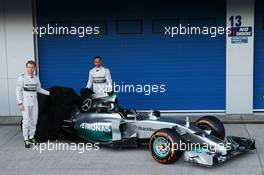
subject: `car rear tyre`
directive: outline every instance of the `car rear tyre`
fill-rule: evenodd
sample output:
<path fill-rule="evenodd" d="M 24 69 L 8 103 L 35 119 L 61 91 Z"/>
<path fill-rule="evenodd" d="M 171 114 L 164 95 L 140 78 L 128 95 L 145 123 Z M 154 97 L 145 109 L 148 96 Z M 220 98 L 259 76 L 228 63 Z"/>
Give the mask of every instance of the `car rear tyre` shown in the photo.
<path fill-rule="evenodd" d="M 217 118 L 213 116 L 204 116 L 206 117 L 202 117 L 195 122 L 194 125 L 198 127 L 203 130 L 211 130 L 210 136 L 211 135 L 212 135 L 218 138 L 223 140 L 225 137 L 225 129 L 223 123 Z"/>
<path fill-rule="evenodd" d="M 178 132 L 172 129 L 163 129 L 156 131 L 151 137 L 149 143 L 149 149 L 152 156 L 157 162 L 164 164 L 169 164 L 174 162 L 178 160 L 182 156 L 183 152 L 179 149 L 177 148 L 180 148 L 181 137 L 178 133 Z"/>

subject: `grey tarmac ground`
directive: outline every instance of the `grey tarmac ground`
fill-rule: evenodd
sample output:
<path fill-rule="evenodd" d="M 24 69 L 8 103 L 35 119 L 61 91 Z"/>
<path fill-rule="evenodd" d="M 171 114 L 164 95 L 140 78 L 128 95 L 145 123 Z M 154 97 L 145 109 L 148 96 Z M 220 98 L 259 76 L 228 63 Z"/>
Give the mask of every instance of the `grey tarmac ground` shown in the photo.
<path fill-rule="evenodd" d="M 153 160 L 147 148 L 113 149 L 100 146 L 99 150 L 87 150 L 82 153 L 82 149 L 70 150 L 51 150 L 53 151 L 44 150 L 40 153 L 40 149 L 32 148 L 28 149 L 24 148 L 24 144 L 21 134 L 19 125 L 11 125 L 6 123 L 2 124 L 0 123 L 0 174 L 6 174 L 10 175 L 17 174 L 33 175 L 40 174 L 52 174 L 56 175 L 65 174 L 112 175 L 136 175 L 140 174 L 147 175 L 172 175 L 176 174 L 187 175 L 212 175 L 210 174 L 218 175 L 264 175 L 263 171 L 264 157 L 264 124 L 225 124 L 227 135 L 236 135 L 244 137 L 248 137 L 256 139 L 256 150 L 235 158 L 225 163 L 209 168 L 196 165 L 186 162 L 181 159 L 174 164 L 166 165 L 159 164 Z M 63 143 L 71 144 L 71 141 L 63 140 L 58 141 L 53 141 L 54 144 Z"/>

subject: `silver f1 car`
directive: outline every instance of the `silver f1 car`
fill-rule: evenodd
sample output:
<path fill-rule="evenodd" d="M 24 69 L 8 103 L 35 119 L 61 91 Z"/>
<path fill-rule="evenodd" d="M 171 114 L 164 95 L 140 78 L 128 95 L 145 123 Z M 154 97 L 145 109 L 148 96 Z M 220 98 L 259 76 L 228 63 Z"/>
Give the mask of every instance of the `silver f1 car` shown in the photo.
<path fill-rule="evenodd" d="M 189 162 L 196 163 L 201 165 L 210 166 L 224 162 L 232 157 L 255 149 L 255 140 L 232 136 L 225 137 L 225 129 L 220 120 L 212 116 L 206 116 L 199 119 L 193 123 L 189 122 L 188 118 L 184 121 L 171 118 L 162 118 L 159 111 L 154 111 L 147 113 L 140 113 L 135 110 L 129 109 L 123 109 L 117 106 L 117 95 L 113 93 L 108 96 L 100 97 L 93 95 L 86 99 L 83 104 L 83 112 L 76 111 L 69 120 L 65 120 L 62 129 L 69 133 L 76 134 L 80 137 L 86 140 L 114 146 L 137 146 L 141 144 L 147 144 L 150 152 L 153 158 L 160 163 L 165 164 L 172 163 L 184 156 L 184 160 Z"/>

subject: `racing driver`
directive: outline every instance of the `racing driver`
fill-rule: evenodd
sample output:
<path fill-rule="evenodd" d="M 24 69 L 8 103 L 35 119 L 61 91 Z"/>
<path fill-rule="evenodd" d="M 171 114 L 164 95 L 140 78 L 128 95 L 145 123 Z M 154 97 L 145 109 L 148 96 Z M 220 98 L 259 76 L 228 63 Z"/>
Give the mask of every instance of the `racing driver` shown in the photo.
<path fill-rule="evenodd" d="M 111 75 L 109 69 L 106 68 L 102 66 L 102 58 L 99 56 L 95 56 L 94 59 L 94 63 L 95 67 L 89 71 L 89 77 L 88 82 L 86 88 L 92 89 L 94 93 L 99 94 L 103 94 L 107 93 L 112 92 L 112 82 Z"/>
<path fill-rule="evenodd" d="M 36 144 L 36 141 L 34 137 L 36 129 L 36 126 L 38 118 L 38 109 L 37 92 L 38 92 L 45 95 L 49 95 L 49 91 L 42 89 L 41 86 L 39 78 L 35 75 L 34 76 L 34 72 L 36 68 L 36 64 L 34 61 L 30 60 L 26 63 L 26 73 L 19 76 L 18 81 L 16 87 L 16 93 L 19 110 L 22 112 L 23 120 L 22 128 L 25 145 L 26 148 L 30 148 L 30 145 Z"/>

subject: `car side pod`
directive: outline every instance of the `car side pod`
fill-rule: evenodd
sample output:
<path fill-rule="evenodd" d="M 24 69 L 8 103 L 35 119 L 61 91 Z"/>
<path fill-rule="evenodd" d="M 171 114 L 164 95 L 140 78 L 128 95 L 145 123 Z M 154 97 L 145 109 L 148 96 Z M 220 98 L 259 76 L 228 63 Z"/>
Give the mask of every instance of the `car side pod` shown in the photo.
<path fill-rule="evenodd" d="M 210 167 L 216 164 L 222 163 L 230 159 L 235 156 L 245 153 L 250 152 L 248 151 L 256 149 L 255 144 L 255 140 L 241 137 L 231 136 L 227 136 L 226 139 L 227 140 L 226 144 L 229 144 L 229 147 L 226 146 L 227 152 L 227 154 L 223 155 L 224 154 L 215 153 L 211 151 L 206 149 L 194 150 L 188 150 L 184 152 L 184 160 L 188 162 L 199 164 L 201 165 Z"/>

